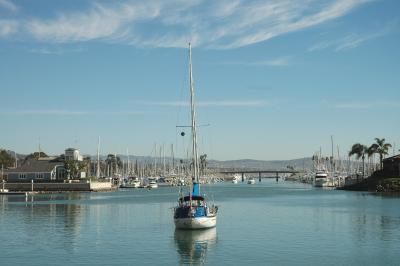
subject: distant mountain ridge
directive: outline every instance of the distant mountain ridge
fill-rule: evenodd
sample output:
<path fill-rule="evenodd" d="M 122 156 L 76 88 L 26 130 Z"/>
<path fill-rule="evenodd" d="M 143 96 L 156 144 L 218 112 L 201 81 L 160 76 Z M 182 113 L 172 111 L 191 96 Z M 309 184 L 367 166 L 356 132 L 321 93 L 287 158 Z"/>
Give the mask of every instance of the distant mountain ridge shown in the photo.
<path fill-rule="evenodd" d="M 250 159 L 228 160 L 225 161 L 221 160 L 214 160 L 212 159 L 207 161 L 207 167 L 211 169 L 268 169 L 279 170 L 288 169 L 288 166 L 297 169 L 310 169 L 312 166 L 312 160 L 309 156 L 308 158 L 303 158 L 288 160 L 258 160 Z M 153 163 L 156 159 L 158 164 L 164 160 L 158 157 L 129 155 L 129 159 L 132 161 L 136 161 L 140 163 Z M 17 153 L 18 160 L 22 160 L 28 155 Z M 123 161 L 127 161 L 128 157 L 127 155 L 117 154 Z M 97 155 L 83 155 L 89 157 L 94 161 L 97 160 Z M 166 157 L 165 160 L 166 163 L 171 163 L 172 161 L 171 157 Z M 104 160 L 108 157 L 105 155 L 100 155 L 100 160 Z M 7 150 L 8 153 L 14 155 L 14 151 Z M 179 162 L 182 158 L 175 158 L 175 160 Z"/>
<path fill-rule="evenodd" d="M 312 166 L 312 158 L 299 158 L 301 159 L 283 160 L 254 160 L 250 159 L 230 160 L 225 161 L 211 160 L 207 163 L 209 168 L 214 168 L 218 169 L 222 168 L 235 169 L 265 169 L 282 170 L 290 168 L 299 169 L 310 169 Z"/>
<path fill-rule="evenodd" d="M 295 170 L 309 170 L 313 169 L 313 162 L 311 156 L 302 158 L 287 160 L 257 160 L 251 159 L 225 160 L 219 160 L 207 159 L 207 168 L 212 169 L 241 170 L 286 170 L 290 169 Z M 142 164 L 149 165 L 153 165 L 155 161 L 159 168 L 164 163 L 164 159 L 159 157 L 130 155 L 129 160 L 134 163 L 136 162 Z M 18 166 L 28 155 L 17 153 L 11 150 L 3 149 L 13 157 L 17 156 Z M 181 160 L 184 164 L 188 165 L 187 159 L 175 158 L 175 165 L 180 164 Z M 126 162 L 128 159 L 128 155 L 116 154 L 122 161 Z M 93 163 L 97 160 L 97 155 L 86 155 L 83 157 L 90 157 Z M 351 160 L 353 167 L 359 167 L 362 162 Z M 165 157 L 165 164 L 172 164 L 172 157 Z M 107 155 L 100 155 L 100 160 L 104 161 L 107 157 Z M 348 166 L 349 161 L 344 163 Z"/>
<path fill-rule="evenodd" d="M 307 158 L 303 158 L 288 160 L 258 160 L 250 159 L 228 160 L 224 161 L 220 160 L 207 160 L 207 167 L 210 169 L 260 169 L 283 170 L 288 169 L 288 167 L 292 167 L 299 170 L 307 169 L 311 169 L 313 163 L 311 157 Z M 129 158 L 132 161 L 136 161 L 140 163 L 153 163 L 156 159 L 158 164 L 163 163 L 163 159 L 158 157 L 144 156 L 137 156 L 131 155 Z M 117 154 L 122 161 L 128 161 L 128 155 L 121 155 Z M 167 164 L 172 162 L 172 157 L 166 157 L 165 161 Z M 181 160 L 185 160 L 187 159 L 175 158 L 176 164 Z M 100 156 L 100 160 L 104 160 L 107 156 Z M 92 160 L 96 160 L 96 156 L 90 156 Z"/>

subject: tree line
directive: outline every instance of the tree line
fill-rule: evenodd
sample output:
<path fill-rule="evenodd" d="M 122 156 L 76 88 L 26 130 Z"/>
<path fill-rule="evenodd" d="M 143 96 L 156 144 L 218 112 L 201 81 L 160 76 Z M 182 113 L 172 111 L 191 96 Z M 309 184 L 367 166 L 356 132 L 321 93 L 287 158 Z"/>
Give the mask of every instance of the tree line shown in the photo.
<path fill-rule="evenodd" d="M 366 155 L 369 159 L 370 158 L 375 154 L 379 154 L 380 164 L 380 170 L 384 169 L 383 168 L 383 160 L 385 155 L 388 155 L 389 148 L 393 147 L 390 143 L 386 143 L 384 138 L 375 138 L 375 143 L 374 143 L 369 146 L 360 143 L 356 143 L 354 144 L 349 152 L 350 157 L 354 155 L 358 161 L 361 157 L 362 161 L 362 169 L 363 175 L 364 177 L 365 169 L 365 161 Z"/>
<path fill-rule="evenodd" d="M 15 165 L 15 158 L 7 151 L 3 149 L 1 149 L 0 152 L 0 168 L 2 167 L 6 168 L 11 167 Z"/>

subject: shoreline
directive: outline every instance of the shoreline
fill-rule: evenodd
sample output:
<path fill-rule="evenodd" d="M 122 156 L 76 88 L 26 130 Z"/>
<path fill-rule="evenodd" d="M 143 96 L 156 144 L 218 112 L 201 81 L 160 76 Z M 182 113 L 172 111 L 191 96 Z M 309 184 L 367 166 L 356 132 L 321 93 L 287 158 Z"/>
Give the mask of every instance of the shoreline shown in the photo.
<path fill-rule="evenodd" d="M 111 183 L 101 182 L 92 182 L 88 183 L 32 183 L 5 183 L 5 189 L 7 189 L 11 192 L 24 192 L 41 194 L 55 192 L 53 193 L 74 192 L 100 192 L 113 191 L 117 190 L 117 187 L 112 186 Z"/>
<path fill-rule="evenodd" d="M 398 177 L 388 177 L 384 176 L 381 174 L 374 174 L 376 175 L 372 175 L 358 183 L 338 188 L 336 188 L 340 190 L 357 191 L 365 191 L 385 193 L 400 193 L 400 178 Z"/>

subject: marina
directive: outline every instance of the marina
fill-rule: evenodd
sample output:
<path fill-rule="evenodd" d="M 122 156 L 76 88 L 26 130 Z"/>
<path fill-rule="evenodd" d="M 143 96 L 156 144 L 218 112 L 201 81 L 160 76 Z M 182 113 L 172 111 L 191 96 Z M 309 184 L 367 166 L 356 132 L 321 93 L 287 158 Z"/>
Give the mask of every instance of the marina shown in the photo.
<path fill-rule="evenodd" d="M 61 265 L 82 264 L 89 265 L 135 264 L 146 265 L 177 264 L 229 265 L 262 264 L 275 265 L 319 265 L 323 264 L 336 265 L 396 265 L 398 261 L 400 214 L 400 198 L 368 192 L 353 192 L 315 188 L 311 185 L 284 181 L 276 183 L 275 179 L 265 179 L 251 186 L 243 183 L 234 184 L 227 182 L 203 186 L 204 193 L 218 195 L 218 204 L 222 206 L 218 219 L 218 226 L 210 231 L 176 231 L 172 216 L 179 187 L 164 187 L 152 190 L 142 189 L 100 193 L 82 193 L 44 194 L 36 195 L 26 201 L 24 196 L 0 196 L 0 209 L 2 265 L 19 265 L 28 262 L 33 265 Z"/>
<path fill-rule="evenodd" d="M 285 265 L 383 266 L 400 265 L 400 89 L 400 12 L 400 0 L 352 0 L 236 0 L 232 1 L 132 0 L 37 1 L 0 0 L 0 266 L 151 265 L 212 265 L 222 266 Z"/>

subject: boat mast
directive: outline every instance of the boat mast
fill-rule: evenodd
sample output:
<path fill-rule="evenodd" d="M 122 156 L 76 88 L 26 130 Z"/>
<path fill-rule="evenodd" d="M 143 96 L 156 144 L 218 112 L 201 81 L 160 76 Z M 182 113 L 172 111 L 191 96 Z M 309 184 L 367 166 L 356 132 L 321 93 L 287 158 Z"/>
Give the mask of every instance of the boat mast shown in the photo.
<path fill-rule="evenodd" d="M 127 153 L 127 158 L 126 173 L 126 177 L 127 177 L 131 174 L 130 163 L 129 151 L 127 147 L 126 151 Z"/>
<path fill-rule="evenodd" d="M 40 137 L 39 136 L 38 148 L 39 152 L 38 157 L 38 159 L 40 159 L 41 149 L 40 141 Z"/>
<path fill-rule="evenodd" d="M 174 147 L 172 143 L 171 146 L 171 150 L 172 166 L 172 173 L 175 173 L 175 166 L 174 151 Z M 170 175 L 171 173 L 171 168 L 170 170 Z"/>
<path fill-rule="evenodd" d="M 157 176 L 157 145 L 155 142 L 154 151 L 154 175 L 153 175 L 154 177 Z"/>
<path fill-rule="evenodd" d="M 334 161 L 334 148 L 333 139 L 333 135 L 331 135 L 331 169 L 332 173 L 335 172 Z"/>
<path fill-rule="evenodd" d="M 97 153 L 97 162 L 96 177 L 98 180 L 100 177 L 100 135 L 98 138 Z"/>
<path fill-rule="evenodd" d="M 166 165 L 165 150 L 165 145 L 163 144 L 162 148 L 163 164 L 163 175 L 165 178 L 166 172 Z"/>
<path fill-rule="evenodd" d="M 191 106 L 191 120 L 192 142 L 192 146 L 193 168 L 193 172 L 194 182 L 198 183 L 199 182 L 198 169 L 198 157 L 197 144 L 196 123 L 195 101 L 194 89 L 192 71 L 192 58 L 191 45 L 189 42 L 189 82 L 190 86 Z"/>

